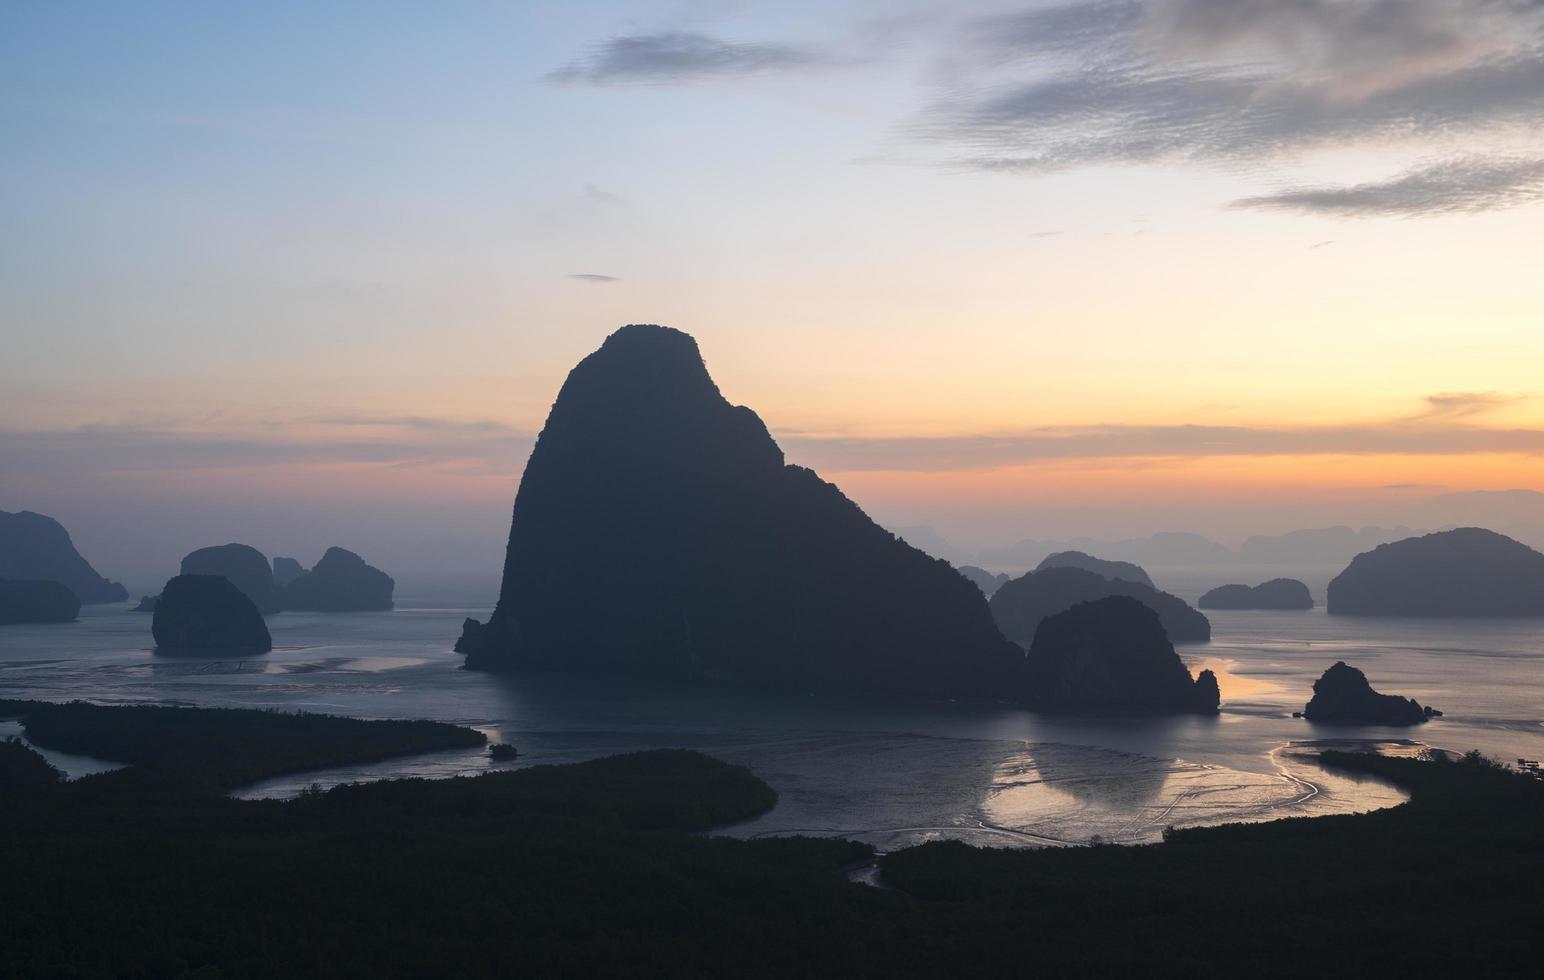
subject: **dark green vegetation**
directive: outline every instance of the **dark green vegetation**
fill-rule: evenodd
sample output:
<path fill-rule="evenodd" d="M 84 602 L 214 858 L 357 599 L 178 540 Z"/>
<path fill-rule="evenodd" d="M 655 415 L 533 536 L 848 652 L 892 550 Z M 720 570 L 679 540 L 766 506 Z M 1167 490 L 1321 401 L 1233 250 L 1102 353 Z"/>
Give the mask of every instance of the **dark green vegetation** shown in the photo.
<path fill-rule="evenodd" d="M 1324 764 L 1397 782 L 1412 790 L 1410 804 L 1369 814 L 1305 818 L 1174 832 L 1163 845 L 1028 851 L 985 850 L 956 843 L 930 844 L 889 855 L 880 861 L 885 877 L 908 893 L 964 913 L 945 945 L 959 956 L 959 973 L 1005 961 L 1005 950 L 1023 950 L 1041 976 L 1283 976 L 1400 977 L 1438 975 L 1537 976 L 1540 896 L 1544 889 L 1544 783 L 1500 769 L 1475 756 L 1460 762 L 1431 762 L 1326 751 Z"/>
<path fill-rule="evenodd" d="M 18 793 L 29 789 L 57 784 L 63 775 L 41 755 L 17 738 L 0 739 L 0 798 L 12 793 Z"/>
<path fill-rule="evenodd" d="M 1544 616 L 1544 555 L 1513 539 L 1487 529 L 1466 527 L 1385 544 L 1357 556 L 1327 587 L 1327 609 L 1330 614 L 1427 617 L 1510 616 Z"/>
<path fill-rule="evenodd" d="M 1164 845 L 1011 852 L 935 843 L 885 856 L 881 864 L 896 892 L 848 883 L 840 869 L 870 858 L 866 845 L 800 838 L 741 841 L 693 833 L 765 811 L 776 795 L 749 772 L 688 751 L 662 751 L 448 781 L 395 781 L 309 793 L 292 802 L 231 800 L 214 791 L 237 770 L 262 771 L 335 737 L 362 751 L 428 728 L 264 713 L 10 704 L 0 712 L 24 714 L 31 737 L 71 739 L 74 749 L 120 746 L 189 777 L 171 786 L 120 772 L 10 795 L 0 809 L 0 977 L 592 977 L 1285 976 L 1531 975 L 1535 968 L 1544 784 L 1473 761 L 1446 764 L 1330 754 L 1331 764 L 1410 785 L 1410 805 L 1373 814 L 1177 832 Z M 200 734 L 221 744 L 220 767 L 173 752 L 163 744 Z"/>
<path fill-rule="evenodd" d="M 272 647 L 271 637 L 258 606 L 226 577 L 213 574 L 183 574 L 168 580 L 152 611 L 152 632 L 158 653 L 170 655 L 234 655 L 267 653 Z"/>
<path fill-rule="evenodd" d="M 487 737 L 469 728 L 432 721 L 369 721 L 314 714 L 292 714 L 260 710 L 180 708 L 152 706 L 103 707 L 79 701 L 61 704 L 32 701 L 0 700 L 0 716 L 21 718 L 29 740 L 46 748 L 130 764 L 137 779 L 148 775 L 163 783 L 196 783 L 219 792 L 280 775 L 350 764 L 383 760 L 408 754 L 484 745 Z M 81 782 L 127 780 L 131 770 L 120 770 Z"/>
<path fill-rule="evenodd" d="M 1042 619 L 1078 604 L 1112 596 L 1130 596 L 1157 612 L 1169 639 L 1174 642 L 1208 642 L 1211 636 L 1211 624 L 1205 616 L 1177 597 L 1136 582 L 1111 578 L 1082 568 L 1059 566 L 1034 571 L 1007 582 L 992 595 L 990 602 L 991 614 L 1004 636 L 1025 647 L 1030 645 Z"/>
<path fill-rule="evenodd" d="M 1042 619 L 1027 654 L 1022 700 L 1040 707 L 1125 712 L 1217 713 L 1221 695 L 1213 672 L 1204 669 L 1195 680 L 1175 652 L 1155 611 L 1131 596 L 1117 595 L 1078 604 Z"/>
<path fill-rule="evenodd" d="M 12 580 L 0 578 L 0 625 L 27 623 L 69 622 L 76 620 L 81 604 L 79 598 L 67 587 L 59 582 L 47 580 Z"/>
<path fill-rule="evenodd" d="M 1022 657 L 993 624 L 982 592 L 942 560 L 931 558 L 879 526 L 839 490 L 808 469 L 786 464 L 781 450 L 753 410 L 727 402 L 714 383 L 691 336 L 669 328 L 635 324 L 618 330 L 573 369 L 561 388 L 521 479 L 515 502 L 498 607 L 486 626 L 470 621 L 457 645 L 473 669 L 539 668 L 691 679 L 758 687 L 996 697 Z"/>

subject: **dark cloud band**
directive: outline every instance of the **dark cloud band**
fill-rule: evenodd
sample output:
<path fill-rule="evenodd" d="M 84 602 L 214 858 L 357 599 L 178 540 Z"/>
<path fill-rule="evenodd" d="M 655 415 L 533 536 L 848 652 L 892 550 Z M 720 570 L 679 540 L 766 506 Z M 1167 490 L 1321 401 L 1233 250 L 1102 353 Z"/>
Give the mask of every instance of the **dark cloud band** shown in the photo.
<path fill-rule="evenodd" d="M 1298 188 L 1274 194 L 1243 198 L 1232 202 L 1231 207 L 1350 217 L 1389 216 L 1412 217 L 1481 212 L 1509 208 L 1544 198 L 1544 160 L 1495 160 L 1473 159 L 1447 162 L 1411 170 L 1392 179 L 1349 186 Z"/>
<path fill-rule="evenodd" d="M 814 51 L 796 46 L 772 43 L 730 42 L 706 34 L 691 32 L 666 32 L 653 34 L 613 37 L 569 64 L 551 73 L 548 80 L 562 84 L 604 84 L 673 82 L 700 78 L 742 75 L 822 64 L 825 59 Z"/>

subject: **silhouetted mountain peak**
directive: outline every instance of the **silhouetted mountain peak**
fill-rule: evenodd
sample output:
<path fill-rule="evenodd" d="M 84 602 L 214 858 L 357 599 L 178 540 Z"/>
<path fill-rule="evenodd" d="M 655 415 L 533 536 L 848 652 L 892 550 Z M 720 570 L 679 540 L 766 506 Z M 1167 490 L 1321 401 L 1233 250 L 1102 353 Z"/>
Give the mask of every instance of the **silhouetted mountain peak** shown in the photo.
<path fill-rule="evenodd" d="M 1116 595 L 1133 597 L 1154 610 L 1161 620 L 1168 639 L 1177 642 L 1208 642 L 1211 635 L 1210 622 L 1205 616 L 1177 597 L 1142 584 L 1123 579 L 1112 579 L 1087 569 L 1067 566 L 1053 566 L 1025 574 L 1004 584 L 991 595 L 990 609 L 999 628 L 1007 638 L 1026 647 L 1031 643 L 1042 620 L 1077 604 Z"/>
<path fill-rule="evenodd" d="M 1418 616 L 1544 616 L 1544 554 L 1506 536 L 1485 528 L 1465 527 L 1384 544 L 1357 556 L 1329 585 L 1327 606 L 1331 614 Z"/>
<path fill-rule="evenodd" d="M 523 474 L 515 502 L 499 604 L 487 626 L 470 622 L 459 644 L 471 667 L 537 666 L 684 677 L 783 687 L 903 690 L 928 694 L 993 693 L 1020 658 L 992 624 L 982 593 L 941 561 L 929 558 L 872 522 L 855 504 L 808 469 L 784 465 L 782 453 L 754 411 L 728 403 L 713 383 L 692 337 L 666 327 L 633 325 L 617 331 L 573 369 L 563 385 Z"/>
<path fill-rule="evenodd" d="M 1198 608 L 1205 609 L 1256 610 L 1292 610 L 1311 609 L 1314 604 L 1307 586 L 1298 580 L 1286 578 L 1276 578 L 1252 587 L 1241 584 L 1231 584 L 1217 587 L 1204 594 L 1198 602 Z"/>
<path fill-rule="evenodd" d="M 381 570 L 366 563 L 362 557 L 349 550 L 334 546 L 329 548 L 314 568 L 289 582 L 280 592 L 284 609 L 316 611 L 353 611 L 386 610 L 393 608 L 394 580 Z"/>
<path fill-rule="evenodd" d="M 1078 568 L 1098 574 L 1108 579 L 1132 582 L 1151 588 L 1157 588 L 1146 570 L 1131 562 L 1102 559 L 1078 550 L 1070 550 L 1051 554 L 1041 561 L 1036 570 L 1058 567 Z"/>
<path fill-rule="evenodd" d="M 659 459 L 662 452 L 673 466 L 693 458 L 711 467 L 716 460 L 737 465 L 759 465 L 769 469 L 782 467 L 784 457 L 759 417 L 747 407 L 730 405 L 712 381 L 693 337 L 676 329 L 654 325 L 628 325 L 611 334 L 598 350 L 584 358 L 571 372 L 558 394 L 533 456 L 570 433 L 582 432 L 598 459 L 619 468 L 640 467 Z"/>
<path fill-rule="evenodd" d="M 1116 594 L 1081 603 L 1042 619 L 1037 628 L 1026 659 L 1026 701 L 1044 707 L 1132 711 L 1216 713 L 1220 697 L 1215 677 L 1209 670 L 1193 679 L 1172 646 L 1156 612 L 1137 598 Z"/>
<path fill-rule="evenodd" d="M 1309 720 L 1326 723 L 1360 725 L 1407 725 L 1423 723 L 1437 711 L 1423 707 L 1413 699 L 1379 693 L 1373 689 L 1362 671 L 1338 660 L 1313 685 L 1313 696 L 1301 714 Z"/>
<path fill-rule="evenodd" d="M 16 580 L 43 580 L 61 583 L 84 603 L 103 603 L 124 601 L 128 597 L 124 586 L 101 577 L 76 549 L 67 530 L 56 519 L 30 511 L 10 512 L 0 511 L 0 577 Z"/>
<path fill-rule="evenodd" d="M 181 575 L 213 575 L 227 579 L 252 601 L 263 615 L 273 613 L 279 610 L 272 568 L 267 557 L 254 547 L 239 542 L 196 549 L 182 559 L 180 570 Z"/>

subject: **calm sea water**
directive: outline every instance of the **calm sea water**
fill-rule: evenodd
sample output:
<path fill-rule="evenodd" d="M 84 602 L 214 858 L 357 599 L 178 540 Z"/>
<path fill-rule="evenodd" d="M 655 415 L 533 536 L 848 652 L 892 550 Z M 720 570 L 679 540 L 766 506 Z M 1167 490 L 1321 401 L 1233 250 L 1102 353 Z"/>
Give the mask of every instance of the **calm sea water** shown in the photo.
<path fill-rule="evenodd" d="M 269 619 L 276 650 L 249 660 L 172 660 L 152 654 L 148 617 L 121 606 L 87 606 L 75 624 L 0 627 L 0 697 L 297 709 L 372 718 L 427 718 L 473 725 L 522 751 L 514 766 L 568 762 L 650 747 L 688 746 L 752 768 L 779 790 L 781 803 L 769 814 L 729 832 L 843 834 L 889 847 L 940 837 L 1023 845 L 1155 839 L 1165 827 L 1359 810 L 1392 805 L 1403 797 L 1386 784 L 1328 773 L 1313 763 L 1313 750 L 1322 743 L 1378 744 L 1386 751 L 1412 752 L 1425 745 L 1460 751 L 1476 748 L 1503 759 L 1544 757 L 1544 621 L 1415 621 L 1330 617 L 1320 611 L 1213 613 L 1214 642 L 1179 648 L 1190 667 L 1218 670 L 1224 707 L 1219 718 L 1124 719 L 1043 716 L 1010 707 L 897 700 L 737 693 L 681 686 L 537 674 L 501 677 L 463 671 L 450 648 L 464 616 L 486 617 L 485 603 L 405 595 L 393 612 L 357 614 L 282 613 Z M 1337 729 L 1294 719 L 1318 674 L 1338 658 L 1361 667 L 1378 688 L 1437 705 L 1446 716 L 1418 729 Z M 244 791 L 243 795 L 289 796 L 305 786 L 395 775 L 445 776 L 485 771 L 491 765 L 482 752 L 458 751 L 273 781 Z M 77 776 L 101 764 L 53 754 L 57 763 Z"/>

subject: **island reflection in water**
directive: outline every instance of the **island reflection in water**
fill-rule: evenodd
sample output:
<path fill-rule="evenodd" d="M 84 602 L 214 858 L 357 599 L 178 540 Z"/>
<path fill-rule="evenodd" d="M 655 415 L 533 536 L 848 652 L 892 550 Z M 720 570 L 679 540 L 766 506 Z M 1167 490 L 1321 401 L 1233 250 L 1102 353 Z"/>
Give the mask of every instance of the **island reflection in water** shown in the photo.
<path fill-rule="evenodd" d="M 694 748 L 752 768 L 780 792 L 779 806 L 758 820 L 723 831 L 740 836 L 797 832 L 858 837 L 886 848 L 943 837 L 1001 846 L 1157 839 L 1165 827 L 1369 809 L 1399 802 L 1400 794 L 1388 786 L 1323 770 L 1290 745 L 1328 738 L 1389 742 L 1403 737 L 1461 752 L 1475 747 L 1500 758 L 1543 756 L 1544 659 L 1535 626 L 1526 623 L 1350 621 L 1314 611 L 1293 614 L 1215 613 L 1213 643 L 1179 648 L 1188 665 L 1218 670 L 1224 700 L 1220 717 L 1131 719 L 1042 715 L 1003 705 L 763 694 L 537 673 L 503 678 L 463 671 L 449 647 L 464 617 L 486 611 L 462 598 L 438 603 L 403 601 L 395 612 L 341 616 L 285 613 L 269 618 L 276 648 L 267 656 L 237 661 L 170 661 L 150 654 L 147 618 L 119 606 L 90 606 L 68 627 L 9 627 L 0 634 L 0 697 L 307 710 L 370 718 L 427 718 L 472 725 L 520 749 L 519 767 L 667 746 Z M 1336 658 L 1362 665 L 1377 686 L 1436 704 L 1447 716 L 1415 730 L 1325 728 L 1289 716 L 1306 701 L 1313 680 Z M 393 777 L 476 774 L 494 767 L 484 752 L 464 750 L 299 776 L 249 788 L 240 795 L 289 796 L 308 785 Z"/>

